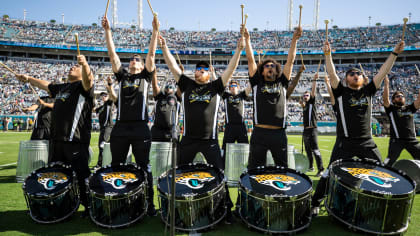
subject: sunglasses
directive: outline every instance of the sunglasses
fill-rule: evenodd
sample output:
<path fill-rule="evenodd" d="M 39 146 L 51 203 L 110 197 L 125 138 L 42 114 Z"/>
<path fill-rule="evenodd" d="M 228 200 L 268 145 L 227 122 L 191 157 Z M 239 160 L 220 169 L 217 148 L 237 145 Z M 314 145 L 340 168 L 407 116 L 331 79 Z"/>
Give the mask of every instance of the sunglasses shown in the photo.
<path fill-rule="evenodd" d="M 141 60 L 141 58 L 133 57 L 135 58 L 130 58 L 130 61 L 135 61 L 140 62 Z"/>
<path fill-rule="evenodd" d="M 265 63 L 264 68 L 276 68 L 276 64 L 266 64 Z"/>
<path fill-rule="evenodd" d="M 207 71 L 210 69 L 208 67 L 197 67 L 196 70 L 199 71 L 202 69 L 205 69 L 203 70 Z"/>
<path fill-rule="evenodd" d="M 229 86 L 231 87 L 237 87 L 237 85 L 235 84 L 231 85 Z"/>
<path fill-rule="evenodd" d="M 302 97 L 309 97 L 311 95 L 305 95 Z"/>
<path fill-rule="evenodd" d="M 395 98 L 404 98 L 404 95 L 403 95 L 399 94 L 401 95 L 396 95 Z"/>
<path fill-rule="evenodd" d="M 349 72 L 348 75 L 352 76 L 357 75 L 357 76 L 361 75 L 361 72 Z"/>

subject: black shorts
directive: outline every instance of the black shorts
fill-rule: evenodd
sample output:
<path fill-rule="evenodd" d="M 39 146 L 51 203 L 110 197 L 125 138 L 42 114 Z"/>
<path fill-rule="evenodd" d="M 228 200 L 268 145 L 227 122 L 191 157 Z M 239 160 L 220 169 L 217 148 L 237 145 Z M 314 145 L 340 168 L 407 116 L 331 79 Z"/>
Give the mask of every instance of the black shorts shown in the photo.
<path fill-rule="evenodd" d="M 288 163 L 287 160 L 287 138 L 285 129 L 270 129 L 255 127 L 251 136 L 250 149 L 250 154 L 248 164 L 248 168 L 251 169 L 260 166 L 265 166 L 267 158 L 267 151 L 270 150 L 274 161 L 275 165 L 279 166 L 283 166 L 287 167 Z"/>
<path fill-rule="evenodd" d="M 152 141 L 163 142 L 167 142 L 171 141 L 171 130 L 169 129 L 164 129 L 154 126 L 152 126 L 151 131 L 152 137 Z"/>
<path fill-rule="evenodd" d="M 216 167 L 224 170 L 225 164 L 224 160 L 221 155 L 218 140 L 214 139 L 203 140 L 199 139 L 192 139 L 184 136 L 181 140 L 180 145 L 178 156 L 178 164 L 187 164 L 193 162 L 194 159 L 197 153 L 201 152 L 204 156 L 208 164 L 214 165 Z"/>
<path fill-rule="evenodd" d="M 34 129 L 33 129 L 30 140 L 49 140 L 50 138 L 50 129 L 48 128 L 36 128 Z"/>
<path fill-rule="evenodd" d="M 232 124 L 228 123 L 225 128 L 222 149 L 226 151 L 226 143 L 236 143 L 234 142 L 241 143 L 249 143 L 248 138 L 247 131 L 244 124 Z"/>
<path fill-rule="evenodd" d="M 340 142 L 338 143 L 336 152 L 331 158 L 331 160 L 344 159 L 350 159 L 354 157 L 358 157 L 361 159 L 370 159 L 376 161 L 382 162 L 382 158 L 378 148 L 372 138 L 366 139 L 360 139 L 340 138 Z"/>

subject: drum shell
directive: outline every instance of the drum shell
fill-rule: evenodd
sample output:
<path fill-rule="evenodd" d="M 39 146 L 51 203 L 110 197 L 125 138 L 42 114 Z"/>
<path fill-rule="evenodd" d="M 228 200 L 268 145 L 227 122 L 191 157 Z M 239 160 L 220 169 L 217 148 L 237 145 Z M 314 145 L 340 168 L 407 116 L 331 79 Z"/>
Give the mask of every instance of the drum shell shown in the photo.
<path fill-rule="evenodd" d="M 172 164 L 172 143 L 168 142 L 152 142 L 150 152 L 150 164 L 152 168 L 152 172 L 154 183 L 155 184 L 157 184 L 157 181 L 158 177 L 170 168 Z"/>
<path fill-rule="evenodd" d="M 199 194 L 195 194 L 177 195 L 175 198 L 175 216 L 176 220 L 175 225 L 175 229 L 183 231 L 196 231 L 205 229 L 211 227 L 221 221 L 224 217 L 226 213 L 225 199 L 226 197 L 226 190 L 225 186 L 226 182 L 223 176 L 223 171 L 219 170 L 220 182 L 216 187 L 207 192 Z M 161 220 L 167 225 L 169 225 L 169 219 L 168 215 L 170 194 L 163 190 L 160 185 L 166 178 L 169 173 L 170 176 L 173 170 L 169 170 L 161 175 L 158 180 L 159 201 L 161 210 Z M 204 167 L 209 167 L 214 168 L 207 164 L 197 163 L 183 166 L 195 166 L 197 170 L 205 170 Z"/>
<path fill-rule="evenodd" d="M 69 184 L 64 188 L 59 191 L 53 193 L 47 194 L 35 194 L 27 192 L 27 180 L 29 177 L 29 175 L 22 186 L 23 191 L 24 195 L 31 218 L 36 222 L 45 224 L 56 223 L 64 220 L 69 217 L 78 209 L 80 202 L 80 198 L 78 185 L 76 176 L 75 172 L 71 172 L 72 174 Z M 51 167 L 55 165 L 53 162 L 49 166 Z M 39 169 L 33 172 L 34 175 Z M 40 168 L 40 169 L 49 168 L 47 167 Z"/>
<path fill-rule="evenodd" d="M 239 195 L 240 215 L 243 221 L 249 226 L 261 231 L 269 233 L 294 233 L 309 227 L 311 220 L 311 199 L 312 187 L 311 187 L 302 193 L 294 196 L 276 195 L 264 195 L 253 190 L 246 188 L 242 183 L 242 178 L 249 172 L 244 172 L 241 176 Z M 288 168 L 281 167 L 282 170 L 299 174 L 312 186 L 312 180 L 307 176 Z M 273 170 L 280 167 L 269 167 L 264 169 Z"/>
<path fill-rule="evenodd" d="M 328 195 L 325 203 L 328 213 L 345 224 L 351 227 L 365 232 L 385 235 L 390 234 L 399 234 L 403 232 L 408 228 L 414 196 L 414 191 L 404 194 L 398 194 L 392 195 L 379 192 L 374 192 L 363 189 L 357 189 L 342 181 L 342 177 L 336 174 L 331 167 L 328 188 Z M 331 166 L 339 165 L 342 161 L 336 161 Z M 400 172 L 399 174 L 411 181 L 405 174 Z M 386 168 L 394 171 L 398 173 L 396 169 Z"/>
<path fill-rule="evenodd" d="M 27 141 L 22 141 L 20 142 L 18 159 L 16 171 L 16 181 L 19 183 L 23 183 L 25 179 L 31 172 L 47 165 L 48 161 L 48 149 L 49 145 L 47 140 L 29 140 Z"/>

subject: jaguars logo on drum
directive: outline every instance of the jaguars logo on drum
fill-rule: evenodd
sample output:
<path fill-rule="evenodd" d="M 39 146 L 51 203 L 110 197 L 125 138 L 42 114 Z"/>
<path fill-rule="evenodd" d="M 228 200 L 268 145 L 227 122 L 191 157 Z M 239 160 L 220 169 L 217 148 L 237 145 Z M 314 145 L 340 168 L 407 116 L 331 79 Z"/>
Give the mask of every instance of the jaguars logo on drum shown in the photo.
<path fill-rule="evenodd" d="M 291 190 L 291 186 L 300 183 L 296 178 L 289 176 L 281 174 L 268 174 L 266 175 L 254 175 L 250 176 L 251 178 L 255 180 L 259 183 L 265 185 L 270 186 L 278 190 L 285 191 Z"/>
<path fill-rule="evenodd" d="M 138 179 L 135 174 L 128 172 L 111 172 L 109 173 L 103 173 L 101 174 L 103 181 L 107 183 L 112 185 L 115 189 L 121 189 L 125 188 L 128 183 L 132 183 L 138 181 Z"/>
<path fill-rule="evenodd" d="M 189 187 L 193 189 L 198 189 L 203 187 L 205 182 L 209 182 L 215 179 L 215 177 L 210 174 L 211 173 L 201 171 L 198 171 L 194 172 L 189 172 L 178 174 L 177 174 L 175 179 L 176 183 L 187 185 Z"/>
<path fill-rule="evenodd" d="M 48 190 L 52 190 L 55 189 L 58 184 L 66 183 L 68 181 L 68 177 L 64 173 L 58 172 L 47 172 L 43 173 L 39 173 L 37 174 L 38 178 L 37 181 L 44 186 L 44 188 Z"/>
<path fill-rule="evenodd" d="M 388 188 L 392 187 L 392 183 L 398 182 L 399 178 L 394 177 L 388 173 L 372 169 L 360 168 L 349 168 L 341 167 L 341 169 L 347 172 L 353 176 L 360 179 L 365 180 L 371 183 L 381 187 Z"/>

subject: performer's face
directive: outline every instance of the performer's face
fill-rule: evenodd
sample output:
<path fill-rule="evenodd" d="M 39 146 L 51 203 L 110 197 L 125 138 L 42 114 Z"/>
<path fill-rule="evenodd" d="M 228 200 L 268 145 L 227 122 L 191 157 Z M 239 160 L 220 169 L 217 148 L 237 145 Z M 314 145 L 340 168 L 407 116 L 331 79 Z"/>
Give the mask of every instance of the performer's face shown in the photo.
<path fill-rule="evenodd" d="M 235 83 L 233 83 L 229 85 L 229 89 L 232 94 L 236 95 L 238 92 L 238 85 Z"/>
<path fill-rule="evenodd" d="M 107 95 L 102 95 L 101 97 L 103 102 L 107 101 L 108 99 L 108 95 L 106 94 Z"/>
<path fill-rule="evenodd" d="M 364 83 L 365 82 L 361 73 L 362 72 L 354 71 L 350 71 L 346 76 L 346 81 L 349 87 L 354 89 L 358 89 L 362 87 Z"/>
<path fill-rule="evenodd" d="M 310 97 L 310 93 L 306 92 L 305 94 L 304 92 L 303 98 L 305 102 L 309 101 Z"/>
<path fill-rule="evenodd" d="M 277 75 L 277 71 L 276 69 L 277 65 L 271 62 L 267 62 L 263 67 L 264 68 L 262 74 L 266 79 L 273 80 L 275 79 Z"/>
<path fill-rule="evenodd" d="M 144 67 L 141 57 L 137 56 L 135 56 L 130 59 L 129 70 L 132 71 L 140 72 L 141 71 L 145 68 Z"/>
<path fill-rule="evenodd" d="M 195 74 L 195 78 L 196 82 L 201 83 L 199 84 L 206 83 L 209 81 L 210 76 L 209 72 L 209 68 L 204 66 L 200 66 L 196 68 Z"/>
<path fill-rule="evenodd" d="M 76 80 L 80 80 L 82 77 L 82 69 L 80 65 L 76 64 L 77 65 L 72 66 L 69 71 L 68 78 L 69 82 L 75 81 Z"/>
<path fill-rule="evenodd" d="M 405 98 L 404 94 L 400 93 L 399 93 L 395 95 L 393 100 L 392 102 L 397 105 L 400 106 L 406 105 L 405 104 Z"/>

